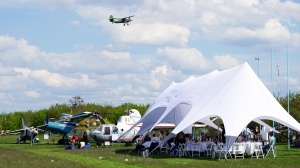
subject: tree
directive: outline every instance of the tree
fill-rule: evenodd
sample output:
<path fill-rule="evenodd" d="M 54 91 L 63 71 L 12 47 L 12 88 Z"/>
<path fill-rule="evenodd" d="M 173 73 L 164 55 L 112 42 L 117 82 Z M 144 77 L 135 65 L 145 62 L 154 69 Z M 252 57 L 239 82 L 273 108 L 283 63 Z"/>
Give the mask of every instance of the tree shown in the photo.
<path fill-rule="evenodd" d="M 84 104 L 84 100 L 79 96 L 74 96 L 73 98 L 69 100 L 72 108 L 75 110 L 77 110 L 76 113 L 82 112 L 82 105 Z"/>

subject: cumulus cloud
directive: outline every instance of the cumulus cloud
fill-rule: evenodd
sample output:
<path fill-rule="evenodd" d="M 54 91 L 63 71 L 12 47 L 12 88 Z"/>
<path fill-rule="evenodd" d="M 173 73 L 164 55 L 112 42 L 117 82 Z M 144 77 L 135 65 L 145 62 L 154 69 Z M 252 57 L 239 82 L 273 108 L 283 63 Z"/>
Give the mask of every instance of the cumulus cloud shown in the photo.
<path fill-rule="evenodd" d="M 12 65 L 13 64 L 17 65 L 24 64 L 28 64 L 39 61 L 42 56 L 43 58 L 44 53 L 40 51 L 38 47 L 31 45 L 29 45 L 27 41 L 24 39 L 20 39 L 18 40 L 8 35 L 2 35 L 4 36 L 0 36 L 0 47 L 1 55 L 0 59 L 3 63 L 1 64 L 6 64 L 8 63 Z"/>
<path fill-rule="evenodd" d="M 153 24 L 135 24 L 131 26 L 111 25 L 107 26 L 105 30 L 105 32 L 109 33 L 111 38 L 117 42 L 126 43 L 140 44 L 155 45 L 168 45 L 183 46 L 187 45 L 190 33 L 189 29 L 185 27 L 180 26 L 173 24 L 155 23 Z"/>
<path fill-rule="evenodd" d="M 292 33 L 276 19 L 269 19 L 262 28 L 256 29 L 255 30 L 244 27 L 236 27 L 230 28 L 226 30 L 223 37 L 222 38 L 230 43 L 232 43 L 238 45 L 246 46 L 253 45 L 258 45 L 270 43 L 270 45 L 276 46 L 278 45 L 282 45 L 283 42 L 288 43 L 289 43 L 293 46 L 299 46 L 300 44 L 300 34 L 298 33 Z"/>
<path fill-rule="evenodd" d="M 216 65 L 217 69 L 222 70 L 226 69 L 231 68 L 240 64 L 238 60 L 232 56 L 230 55 L 216 55 L 215 57 L 214 55 L 212 62 Z"/>
<path fill-rule="evenodd" d="M 205 58 L 201 52 L 195 48 L 177 48 L 167 47 L 163 49 L 159 48 L 156 53 L 158 58 L 161 59 L 165 60 L 173 69 L 175 69 L 183 71 L 188 74 L 189 72 L 196 73 L 203 72 L 203 70 L 208 70 L 213 68 L 213 67 L 217 68 L 221 70 L 235 66 L 239 64 L 238 60 L 232 56 L 228 55 L 217 55 L 212 58 L 214 59 L 209 59 Z"/>
<path fill-rule="evenodd" d="M 33 90 L 29 91 L 24 91 L 24 94 L 29 97 L 32 98 L 37 98 L 41 95 L 37 92 L 39 91 Z"/>
<path fill-rule="evenodd" d="M 150 82 L 153 88 L 157 89 L 161 88 L 163 80 L 164 82 L 168 73 L 168 70 L 166 65 L 162 65 L 162 66 L 157 67 L 153 70 L 151 72 L 151 82 Z"/>
<path fill-rule="evenodd" d="M 129 101 L 140 103 L 149 103 L 164 89 L 173 81 L 180 82 L 192 75 L 202 75 L 214 69 L 222 70 L 230 68 L 250 59 L 249 53 L 244 54 L 247 58 L 238 52 L 246 50 L 256 51 L 261 50 L 269 50 L 274 47 L 285 46 L 288 42 L 291 49 L 297 49 L 300 45 L 300 36 L 298 28 L 300 19 L 300 4 L 292 1 L 268 0 L 263 1 L 255 0 L 244 1 L 230 0 L 192 0 L 152 1 L 152 0 L 121 2 L 114 0 L 102 2 L 95 0 L 82 1 L 72 0 L 61 1 L 57 0 L 47 0 L 39 2 L 28 0 L 21 0 L 9 1 L 5 0 L 0 2 L 0 6 L 17 8 L 24 4 L 28 7 L 39 5 L 37 11 L 44 11 L 39 8 L 66 10 L 70 12 L 74 11 L 77 15 L 70 14 L 64 21 L 69 27 L 76 28 L 70 24 L 77 25 L 76 30 L 90 33 L 96 37 L 92 39 L 80 39 L 69 45 L 74 45 L 75 51 L 56 51 L 46 52 L 40 49 L 35 38 L 35 45 L 30 44 L 33 37 L 27 38 L 17 38 L 12 35 L 0 35 L 0 78 L 2 85 L 0 96 L 2 105 L 14 107 L 13 102 L 20 102 L 28 98 L 32 100 L 31 107 L 39 108 L 42 104 L 46 106 L 50 103 L 67 100 L 72 96 L 79 94 L 93 102 L 103 101 L 118 103 Z M 129 26 L 120 24 L 111 24 L 108 20 L 109 15 L 120 17 L 135 15 Z M 290 80 L 293 87 L 299 84 L 299 79 L 295 78 Z M 44 100 L 33 105 L 35 100 Z M 55 41 L 54 45 L 60 45 L 60 41 Z M 76 46 L 89 46 L 80 48 Z M 96 29 L 96 33 L 92 33 Z"/>

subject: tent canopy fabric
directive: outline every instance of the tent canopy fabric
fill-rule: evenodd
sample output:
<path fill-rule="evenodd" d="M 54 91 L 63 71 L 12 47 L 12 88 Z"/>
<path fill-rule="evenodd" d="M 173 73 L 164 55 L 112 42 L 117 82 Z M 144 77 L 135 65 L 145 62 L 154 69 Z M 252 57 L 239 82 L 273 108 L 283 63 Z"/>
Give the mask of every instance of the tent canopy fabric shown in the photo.
<path fill-rule="evenodd" d="M 147 110 L 145 114 L 137 124 L 144 123 L 137 135 L 142 135 L 145 131 L 152 130 L 159 122 L 170 122 L 175 124 L 176 126 L 172 132 L 173 135 L 177 134 L 190 126 L 195 122 L 199 122 L 216 127 L 208 118 L 217 116 L 223 120 L 226 132 L 226 142 L 227 150 L 232 145 L 236 138 L 245 127 L 252 121 L 259 123 L 262 122 L 261 119 L 273 120 L 300 132 L 300 124 L 292 117 L 285 110 L 264 85 L 247 63 L 242 63 L 244 64 L 222 71 L 215 70 L 205 75 L 196 78 L 191 77 L 180 83 L 173 82 L 167 89 L 160 94 Z"/>

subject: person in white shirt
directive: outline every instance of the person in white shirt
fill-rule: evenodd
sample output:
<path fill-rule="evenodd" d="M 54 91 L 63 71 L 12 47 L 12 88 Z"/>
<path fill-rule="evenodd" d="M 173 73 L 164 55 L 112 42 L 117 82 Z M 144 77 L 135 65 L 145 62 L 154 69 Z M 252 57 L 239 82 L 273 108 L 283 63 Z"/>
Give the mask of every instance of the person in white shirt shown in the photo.
<path fill-rule="evenodd" d="M 151 139 L 152 142 L 157 142 L 159 140 L 158 137 L 155 136 L 157 135 L 153 134 L 153 137 Z"/>

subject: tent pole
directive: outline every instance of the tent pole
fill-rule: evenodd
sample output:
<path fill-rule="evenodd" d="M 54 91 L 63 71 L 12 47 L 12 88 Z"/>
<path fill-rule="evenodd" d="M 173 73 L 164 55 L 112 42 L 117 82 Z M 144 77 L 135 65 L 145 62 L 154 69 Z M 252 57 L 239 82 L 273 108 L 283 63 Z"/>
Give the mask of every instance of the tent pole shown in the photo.
<path fill-rule="evenodd" d="M 258 73 L 258 78 L 260 78 L 260 56 L 258 51 L 258 55 L 257 58 L 254 59 L 257 60 L 258 64 L 258 72 L 257 75 Z M 260 125 L 260 129 L 258 130 L 261 130 L 261 123 Z"/>
<path fill-rule="evenodd" d="M 287 96 L 288 102 L 287 104 L 288 108 L 287 106 L 288 110 L 288 113 L 290 113 L 290 99 L 289 95 L 290 97 L 289 88 L 289 59 L 288 48 L 288 44 L 287 46 Z M 290 129 L 288 126 L 288 150 L 290 150 Z"/>
<path fill-rule="evenodd" d="M 273 80 L 273 47 L 271 50 L 271 81 L 272 93 L 274 97 L 274 95 Z M 274 121 L 273 119 L 272 124 L 273 130 L 274 128 Z M 273 137 L 274 135 L 274 130 L 273 132 Z"/>

